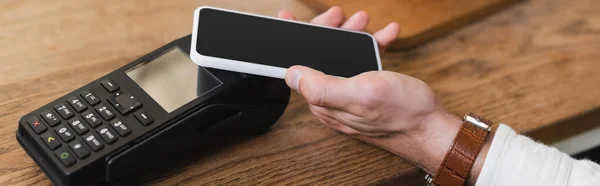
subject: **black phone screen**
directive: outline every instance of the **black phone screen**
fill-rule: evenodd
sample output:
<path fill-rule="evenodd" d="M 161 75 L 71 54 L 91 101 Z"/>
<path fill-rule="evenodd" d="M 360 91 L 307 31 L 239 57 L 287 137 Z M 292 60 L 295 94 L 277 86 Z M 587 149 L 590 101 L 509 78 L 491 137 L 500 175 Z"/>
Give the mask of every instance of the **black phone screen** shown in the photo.
<path fill-rule="evenodd" d="M 378 70 L 378 55 L 372 38 L 367 35 L 295 23 L 223 11 L 207 8 L 202 8 L 199 13 L 197 33 L 196 51 L 201 55 L 247 62 L 277 67 L 288 68 L 294 65 L 304 65 L 321 71 L 327 74 L 342 77 L 351 77 L 367 71 Z"/>

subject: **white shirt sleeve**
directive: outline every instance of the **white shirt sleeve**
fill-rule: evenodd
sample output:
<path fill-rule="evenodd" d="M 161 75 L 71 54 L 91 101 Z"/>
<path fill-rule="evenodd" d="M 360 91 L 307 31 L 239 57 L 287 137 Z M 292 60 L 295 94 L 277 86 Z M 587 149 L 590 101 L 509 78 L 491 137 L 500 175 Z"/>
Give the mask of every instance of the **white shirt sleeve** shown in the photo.
<path fill-rule="evenodd" d="M 501 124 L 496 132 L 481 172 L 475 186 L 502 186 L 506 185 L 515 186 L 593 186 L 600 185 L 600 166 L 592 161 L 586 160 L 576 160 L 554 148 L 536 142 L 525 136 L 518 134 L 509 127 L 505 125 Z"/>

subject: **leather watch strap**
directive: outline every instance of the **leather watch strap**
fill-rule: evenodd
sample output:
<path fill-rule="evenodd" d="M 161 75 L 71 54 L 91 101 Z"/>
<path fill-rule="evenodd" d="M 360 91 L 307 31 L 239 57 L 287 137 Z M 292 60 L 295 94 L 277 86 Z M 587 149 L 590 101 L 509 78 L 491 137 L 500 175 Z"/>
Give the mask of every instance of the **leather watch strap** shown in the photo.
<path fill-rule="evenodd" d="M 491 122 L 473 114 L 468 114 L 465 118 L 462 126 L 455 138 L 440 167 L 433 178 L 431 184 L 437 186 L 462 186 L 467 179 L 478 154 L 490 131 Z"/>

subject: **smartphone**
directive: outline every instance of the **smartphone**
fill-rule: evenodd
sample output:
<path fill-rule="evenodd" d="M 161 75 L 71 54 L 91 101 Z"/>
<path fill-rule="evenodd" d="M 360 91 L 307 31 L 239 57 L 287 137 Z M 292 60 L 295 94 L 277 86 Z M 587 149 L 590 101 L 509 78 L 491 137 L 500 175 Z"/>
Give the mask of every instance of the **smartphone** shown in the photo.
<path fill-rule="evenodd" d="M 372 35 L 367 33 L 317 25 L 302 22 L 269 17 L 219 8 L 203 6 L 195 9 L 190 57 L 197 64 L 201 66 L 277 78 L 284 78 L 286 69 L 294 65 L 303 65 L 323 72 L 329 75 L 341 77 L 351 77 L 367 71 L 380 71 L 381 67 L 377 42 Z"/>

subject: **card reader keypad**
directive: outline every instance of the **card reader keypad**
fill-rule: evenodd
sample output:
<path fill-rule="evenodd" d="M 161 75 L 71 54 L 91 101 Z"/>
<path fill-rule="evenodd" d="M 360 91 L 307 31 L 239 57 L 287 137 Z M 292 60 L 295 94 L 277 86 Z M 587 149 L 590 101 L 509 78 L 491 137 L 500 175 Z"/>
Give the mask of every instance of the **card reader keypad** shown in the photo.
<path fill-rule="evenodd" d="M 94 153 L 101 153 L 106 147 L 131 134 L 133 132 L 129 125 L 138 125 L 145 126 L 150 125 L 153 121 L 152 117 L 146 112 L 140 109 L 142 103 L 130 92 L 121 88 L 113 81 L 109 79 L 105 79 L 99 82 L 103 89 L 98 89 L 106 92 L 98 94 L 91 90 L 87 89 L 82 91 L 75 95 L 70 96 L 66 96 L 66 99 L 57 103 L 48 109 L 44 109 L 35 116 L 28 117 L 26 122 L 36 135 L 40 135 L 37 138 L 43 142 L 45 147 L 52 151 L 56 157 L 64 166 L 68 167 L 72 166 L 81 160 L 94 156 Z M 96 95 L 106 95 L 108 92 L 110 96 L 102 98 Z M 132 119 L 124 120 L 123 117 L 129 117 Z M 131 123 L 125 121 L 135 121 L 137 122 Z M 117 115 L 116 110 L 122 115 Z"/>

